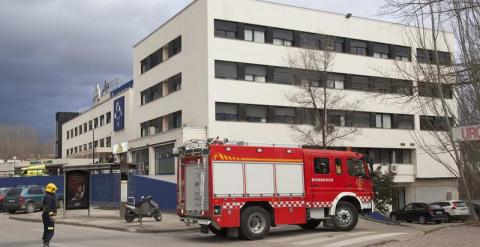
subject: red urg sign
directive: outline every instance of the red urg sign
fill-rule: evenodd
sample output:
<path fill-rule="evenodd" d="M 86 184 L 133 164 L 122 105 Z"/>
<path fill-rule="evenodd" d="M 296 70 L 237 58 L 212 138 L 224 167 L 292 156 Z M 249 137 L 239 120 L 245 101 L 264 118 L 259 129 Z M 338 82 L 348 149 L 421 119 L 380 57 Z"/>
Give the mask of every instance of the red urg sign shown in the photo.
<path fill-rule="evenodd" d="M 471 126 L 457 127 L 452 129 L 452 133 L 454 141 L 473 141 L 480 140 L 480 125 L 474 125 L 476 126 Z"/>

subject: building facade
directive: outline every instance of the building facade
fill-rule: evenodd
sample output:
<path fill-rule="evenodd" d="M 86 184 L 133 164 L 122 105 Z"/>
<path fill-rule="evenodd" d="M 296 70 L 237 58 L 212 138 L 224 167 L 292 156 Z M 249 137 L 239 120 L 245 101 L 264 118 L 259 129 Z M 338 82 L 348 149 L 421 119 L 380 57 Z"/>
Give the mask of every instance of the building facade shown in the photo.
<path fill-rule="evenodd" d="M 175 159 L 171 152 L 172 148 L 182 144 L 185 140 L 220 136 L 232 140 L 256 143 L 303 144 L 293 126 L 310 126 L 312 109 L 293 102 L 288 96 L 300 91 L 287 58 L 308 49 L 320 49 L 321 37 L 327 36 L 334 39 L 331 49 L 335 56 L 328 83 L 329 91 L 345 93 L 347 103 L 362 99 L 361 108 L 351 112 L 346 109 L 336 109 L 329 118 L 336 128 L 356 127 L 360 133 L 335 143 L 338 149 L 350 147 L 355 151 L 365 153 L 385 169 L 396 169 L 398 189 L 394 209 L 413 201 L 432 201 L 458 198 L 457 182 L 445 167 L 437 163 L 418 147 L 413 136 L 423 136 L 428 144 L 430 130 L 426 123 L 435 123 L 438 119 L 420 114 L 413 102 L 407 103 L 394 96 L 408 96 L 414 94 L 431 97 L 428 92 L 412 89 L 422 87 L 421 82 L 404 80 L 396 71 L 397 65 L 412 66 L 412 61 L 426 59 L 408 39 L 414 28 L 402 25 L 345 15 L 254 0 L 196 0 L 133 47 L 133 72 L 135 85 L 129 93 L 129 111 L 126 124 L 127 134 L 121 141 L 128 140 L 128 160 L 141 166 L 144 173 L 169 182 L 175 182 Z M 94 108 L 81 122 L 86 123 L 109 110 Z M 70 130 L 70 136 L 79 125 L 76 119 L 75 124 L 65 123 L 64 132 Z M 64 150 L 71 152 L 80 146 L 66 144 Z M 445 51 L 441 58 L 447 62 L 452 56 Z M 372 97 L 372 92 L 380 92 L 388 97 Z M 447 33 L 448 42 L 454 43 L 453 34 Z M 82 143 L 89 144 L 91 137 L 88 133 Z M 100 137 L 112 134 L 110 126 Z M 446 46 L 439 50 L 448 50 Z"/>

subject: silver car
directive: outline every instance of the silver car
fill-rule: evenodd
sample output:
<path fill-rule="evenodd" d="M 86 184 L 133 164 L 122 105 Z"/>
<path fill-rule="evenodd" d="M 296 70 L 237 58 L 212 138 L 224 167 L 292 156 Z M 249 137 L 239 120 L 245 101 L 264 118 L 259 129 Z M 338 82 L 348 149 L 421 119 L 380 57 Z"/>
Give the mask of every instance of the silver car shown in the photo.
<path fill-rule="evenodd" d="M 463 221 L 470 217 L 470 212 L 467 206 L 464 202 L 465 201 L 457 200 L 450 200 L 448 201 L 444 201 L 432 203 L 431 205 L 437 205 L 442 207 L 445 209 L 445 213 L 447 216 L 447 222 L 454 221 L 458 220 Z"/>

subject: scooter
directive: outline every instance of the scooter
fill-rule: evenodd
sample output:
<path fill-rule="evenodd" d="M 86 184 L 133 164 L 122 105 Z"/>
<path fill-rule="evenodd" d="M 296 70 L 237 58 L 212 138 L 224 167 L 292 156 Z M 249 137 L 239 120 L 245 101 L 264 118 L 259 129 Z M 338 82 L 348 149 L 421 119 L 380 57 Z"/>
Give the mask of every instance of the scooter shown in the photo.
<path fill-rule="evenodd" d="M 143 197 L 143 195 L 138 203 L 126 203 L 125 206 L 125 220 L 130 223 L 131 222 L 136 218 L 140 218 L 139 219 L 140 222 L 142 217 L 152 217 L 157 221 L 161 221 L 162 219 L 162 214 L 160 213 L 160 209 L 159 204 L 157 204 L 153 199 L 152 201 L 152 196 Z M 141 216 L 140 214 L 136 212 L 141 212 Z"/>

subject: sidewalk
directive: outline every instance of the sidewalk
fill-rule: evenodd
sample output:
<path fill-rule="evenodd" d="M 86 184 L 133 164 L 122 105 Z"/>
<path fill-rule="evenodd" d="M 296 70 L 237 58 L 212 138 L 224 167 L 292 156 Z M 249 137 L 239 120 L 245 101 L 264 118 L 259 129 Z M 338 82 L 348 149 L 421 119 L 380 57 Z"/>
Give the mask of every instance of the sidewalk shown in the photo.
<path fill-rule="evenodd" d="M 67 211 L 67 217 L 63 219 L 63 210 L 59 211 L 56 221 L 57 224 L 63 224 L 90 227 L 94 227 L 104 229 L 120 231 L 124 231 L 142 233 L 158 233 L 184 231 L 193 231 L 198 230 L 198 226 L 187 226 L 182 222 L 181 222 L 176 214 L 172 213 L 166 213 L 162 212 L 162 221 L 156 222 L 152 217 L 143 219 L 143 225 L 141 226 L 137 219 L 131 223 L 127 223 L 123 218 L 120 218 L 119 210 L 109 210 L 91 209 L 91 217 L 88 217 L 88 210 L 73 210 Z M 37 212 L 32 214 L 16 214 L 10 215 L 10 219 L 14 220 L 34 222 L 41 222 L 41 212 Z"/>

